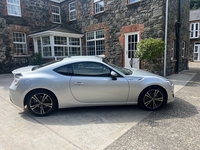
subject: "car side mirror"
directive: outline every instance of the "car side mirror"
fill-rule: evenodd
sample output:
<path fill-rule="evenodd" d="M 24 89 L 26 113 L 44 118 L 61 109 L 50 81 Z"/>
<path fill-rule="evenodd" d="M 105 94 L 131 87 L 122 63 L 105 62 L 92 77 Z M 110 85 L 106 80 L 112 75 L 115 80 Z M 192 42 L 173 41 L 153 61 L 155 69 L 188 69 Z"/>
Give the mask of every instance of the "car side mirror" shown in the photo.
<path fill-rule="evenodd" d="M 118 76 L 116 72 L 112 71 L 111 71 L 110 75 L 111 75 L 112 80 L 117 80 L 117 76 Z"/>

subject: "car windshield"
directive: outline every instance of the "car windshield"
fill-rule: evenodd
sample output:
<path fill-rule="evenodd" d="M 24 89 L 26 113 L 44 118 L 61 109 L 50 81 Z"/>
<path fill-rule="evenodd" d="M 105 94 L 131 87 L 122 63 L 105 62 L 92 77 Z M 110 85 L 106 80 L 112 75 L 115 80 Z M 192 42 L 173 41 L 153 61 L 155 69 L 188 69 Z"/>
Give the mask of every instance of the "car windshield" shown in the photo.
<path fill-rule="evenodd" d="M 40 65 L 36 65 L 36 66 L 32 68 L 32 71 L 36 70 L 43 67 L 47 66 L 60 61 L 61 60 L 53 60 L 55 61 L 48 62 Z"/>
<path fill-rule="evenodd" d="M 117 66 L 113 64 L 108 64 L 117 70 L 125 75 L 131 75 L 132 73 L 133 72 L 129 69 Z"/>

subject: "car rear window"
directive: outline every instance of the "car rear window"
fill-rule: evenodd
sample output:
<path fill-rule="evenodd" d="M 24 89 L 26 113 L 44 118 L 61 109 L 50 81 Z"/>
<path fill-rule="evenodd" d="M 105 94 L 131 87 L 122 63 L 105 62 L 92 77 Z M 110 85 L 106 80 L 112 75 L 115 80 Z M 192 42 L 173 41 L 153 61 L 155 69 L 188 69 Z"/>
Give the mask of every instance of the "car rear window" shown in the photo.
<path fill-rule="evenodd" d="M 50 62 L 49 62 L 39 65 L 36 66 L 32 68 L 32 71 L 36 70 L 40 68 L 42 68 L 49 65 L 53 64 L 60 61 L 61 60 L 55 60 Z"/>

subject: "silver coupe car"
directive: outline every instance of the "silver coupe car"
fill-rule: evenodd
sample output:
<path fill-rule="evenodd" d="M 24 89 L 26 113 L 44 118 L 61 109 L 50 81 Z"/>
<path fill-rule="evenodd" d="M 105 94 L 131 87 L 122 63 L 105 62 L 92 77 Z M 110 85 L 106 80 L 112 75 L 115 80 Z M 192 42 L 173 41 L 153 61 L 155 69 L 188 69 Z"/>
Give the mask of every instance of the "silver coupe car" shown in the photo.
<path fill-rule="evenodd" d="M 167 79 L 157 75 L 137 69 L 130 69 L 124 68 L 111 64 L 104 63 L 101 58 L 94 56 L 73 56 L 75 57 L 66 58 L 60 61 L 57 61 L 37 66 L 29 66 L 20 68 L 13 71 L 14 79 L 10 87 L 9 93 L 11 101 L 16 105 L 22 108 L 27 107 L 32 114 L 39 116 L 46 116 L 53 112 L 58 108 L 80 107 L 87 106 L 119 105 L 128 105 L 137 104 L 147 110 L 156 110 L 165 105 L 165 104 L 174 100 L 174 85 Z"/>

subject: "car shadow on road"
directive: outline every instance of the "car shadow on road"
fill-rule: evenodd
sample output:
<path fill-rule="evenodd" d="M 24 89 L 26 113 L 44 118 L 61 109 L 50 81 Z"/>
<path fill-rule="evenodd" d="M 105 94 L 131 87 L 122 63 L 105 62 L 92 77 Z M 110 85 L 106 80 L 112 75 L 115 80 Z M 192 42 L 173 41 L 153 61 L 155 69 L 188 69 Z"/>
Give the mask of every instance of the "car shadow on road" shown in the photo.
<path fill-rule="evenodd" d="M 178 98 L 173 102 L 168 104 L 161 109 L 153 112 L 140 109 L 138 106 L 131 106 L 133 105 L 125 106 L 107 106 L 95 107 L 73 108 L 69 108 L 57 110 L 55 113 L 49 116 L 43 117 L 37 117 L 30 114 L 26 108 L 25 111 L 21 113 L 21 117 L 29 121 L 33 120 L 32 121 L 47 125 L 63 125 L 72 126 L 76 125 L 95 124 L 102 124 L 123 123 L 129 123 L 138 122 L 145 119 L 149 114 L 156 116 L 156 118 L 160 120 L 165 119 L 182 118 L 186 118 L 191 117 L 199 113 L 195 106 L 188 102 L 182 99 Z M 30 116 L 32 119 L 30 120 Z"/>

